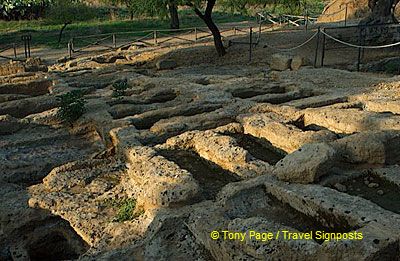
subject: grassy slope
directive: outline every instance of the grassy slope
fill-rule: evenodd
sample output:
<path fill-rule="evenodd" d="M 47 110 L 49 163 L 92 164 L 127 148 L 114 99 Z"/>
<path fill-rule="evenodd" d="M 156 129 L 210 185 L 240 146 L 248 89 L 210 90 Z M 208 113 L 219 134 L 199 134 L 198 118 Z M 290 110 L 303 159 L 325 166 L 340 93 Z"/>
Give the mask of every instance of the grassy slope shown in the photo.
<path fill-rule="evenodd" d="M 21 36 L 28 33 L 32 35 L 32 46 L 45 46 L 55 48 L 59 47 L 63 48 L 71 37 L 117 32 L 127 32 L 160 29 L 169 29 L 169 21 L 164 19 L 155 18 L 139 19 L 132 20 L 124 19 L 114 21 L 106 20 L 105 18 L 69 25 L 65 31 L 61 46 L 57 46 L 58 34 L 61 25 L 49 24 L 46 20 L 24 21 L 12 21 L 10 22 L 0 21 L 0 47 L 15 42 L 21 43 Z M 181 13 L 181 28 L 185 28 L 197 26 L 206 26 L 197 16 L 190 12 L 185 11 Z M 214 18 L 216 23 L 238 22 L 251 19 L 244 16 L 220 13 L 215 13 Z"/>

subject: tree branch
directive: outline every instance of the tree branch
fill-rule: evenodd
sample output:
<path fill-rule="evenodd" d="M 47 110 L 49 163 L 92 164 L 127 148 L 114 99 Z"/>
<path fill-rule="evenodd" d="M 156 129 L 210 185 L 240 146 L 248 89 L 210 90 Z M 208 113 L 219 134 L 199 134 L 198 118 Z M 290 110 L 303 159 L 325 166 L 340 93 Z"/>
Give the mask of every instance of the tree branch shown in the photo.
<path fill-rule="evenodd" d="M 205 12 L 205 14 L 203 15 L 210 17 L 211 17 L 212 11 L 215 5 L 216 1 L 217 0 L 208 0 L 207 2 L 207 6 Z"/>
<path fill-rule="evenodd" d="M 196 7 L 193 7 L 193 9 L 196 14 L 197 15 L 202 19 L 203 19 L 205 15 L 203 15 L 201 11 Z"/>

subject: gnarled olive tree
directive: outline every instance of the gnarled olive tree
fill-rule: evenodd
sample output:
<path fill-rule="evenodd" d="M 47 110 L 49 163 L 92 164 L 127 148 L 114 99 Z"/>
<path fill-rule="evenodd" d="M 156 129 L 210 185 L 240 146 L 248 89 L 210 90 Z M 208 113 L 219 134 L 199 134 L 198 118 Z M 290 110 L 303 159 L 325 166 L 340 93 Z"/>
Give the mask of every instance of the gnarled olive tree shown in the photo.
<path fill-rule="evenodd" d="M 398 22 L 394 14 L 395 8 L 397 4 L 398 4 L 400 0 L 369 0 L 368 5 L 371 10 L 371 11 L 370 15 L 361 21 L 361 24 L 371 25 L 372 24 L 385 24 L 396 23 Z"/>

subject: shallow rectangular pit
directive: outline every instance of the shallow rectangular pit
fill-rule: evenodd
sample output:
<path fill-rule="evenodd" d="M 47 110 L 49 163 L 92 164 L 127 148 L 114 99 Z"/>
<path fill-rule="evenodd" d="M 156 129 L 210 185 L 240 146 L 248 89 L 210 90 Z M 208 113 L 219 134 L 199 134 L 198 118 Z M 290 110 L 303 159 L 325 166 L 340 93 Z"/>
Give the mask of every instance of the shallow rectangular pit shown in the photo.
<path fill-rule="evenodd" d="M 175 130 L 169 130 L 169 131 L 157 136 L 153 133 L 154 136 L 141 140 L 141 144 L 148 146 L 156 146 L 154 145 L 165 143 L 167 139 L 181 134 L 187 131 L 197 130 L 202 131 L 212 129 L 229 124 L 235 122 L 235 119 L 227 117 L 228 118 L 222 118 L 217 121 L 218 120 L 212 121 L 202 122 L 198 121 L 198 125 L 185 124 L 185 128 L 181 128 L 181 129 L 178 128 L 174 129 L 174 123 L 166 127 L 173 126 L 170 128 Z"/>
<path fill-rule="evenodd" d="M 195 153 L 190 151 L 182 150 L 159 150 L 159 154 L 169 160 L 174 162 L 181 168 L 189 171 L 199 184 L 201 190 L 196 200 L 200 201 L 205 200 L 215 199 L 216 196 L 221 189 L 223 187 L 229 183 L 239 181 L 239 177 L 233 173 L 223 169 L 219 166 L 201 157 Z"/>
<path fill-rule="evenodd" d="M 238 98 L 245 99 L 266 94 L 271 94 L 276 93 L 274 94 L 280 93 L 284 93 L 286 88 L 278 86 L 275 86 L 268 89 L 239 89 L 231 91 L 232 96 L 236 98 Z"/>
<path fill-rule="evenodd" d="M 331 187 L 339 191 L 344 192 L 351 195 L 361 197 L 370 201 L 374 203 L 387 210 L 391 211 L 395 213 L 400 214 L 400 187 L 374 174 L 367 174 L 339 183 L 343 186 L 336 186 L 332 185 Z"/>
<path fill-rule="evenodd" d="M 314 96 L 313 95 L 312 93 L 303 91 L 290 91 L 292 92 L 280 93 L 267 94 L 256 96 L 251 98 L 251 100 L 259 103 L 263 103 L 280 104 L 302 99 L 310 97 Z"/>
<path fill-rule="evenodd" d="M 305 125 L 304 118 L 305 117 L 300 117 L 299 119 L 288 122 L 288 124 L 292 125 L 303 131 L 312 131 L 329 130 L 326 128 L 315 124 Z"/>
<path fill-rule="evenodd" d="M 177 96 L 175 92 L 171 91 L 166 91 L 164 92 L 160 92 L 155 94 L 149 98 L 144 101 L 145 104 L 160 103 L 165 103 L 173 100 L 177 98 Z"/>
<path fill-rule="evenodd" d="M 313 240 L 318 243 L 321 244 L 325 241 L 315 238 L 315 231 L 322 231 L 328 233 L 345 233 L 357 230 L 359 227 L 349 225 L 348 221 L 343 218 L 337 217 L 329 213 L 325 213 L 321 211 L 318 211 L 318 215 L 314 217 L 309 216 L 295 209 L 287 203 L 282 202 L 273 195 L 265 191 L 265 195 L 268 199 L 268 207 L 260 208 L 254 210 L 248 213 L 248 217 L 262 217 L 281 225 L 293 228 L 304 233 L 313 232 Z"/>
<path fill-rule="evenodd" d="M 292 125 L 301 130 L 305 132 L 308 131 L 315 131 L 313 132 L 321 131 L 325 130 L 333 133 L 332 131 L 325 127 L 315 124 L 313 124 L 305 125 L 304 121 L 304 117 L 300 117 L 302 118 L 288 122 L 289 125 Z M 349 136 L 349 134 L 339 133 L 334 133 L 338 139 L 345 138 L 343 137 Z"/>
<path fill-rule="evenodd" d="M 201 106 L 197 108 L 193 109 L 184 110 L 178 113 L 175 113 L 168 115 L 160 113 L 160 114 L 147 117 L 139 118 L 132 118 L 131 120 L 134 126 L 139 130 L 144 130 L 149 129 L 157 122 L 161 120 L 179 116 L 193 116 L 199 114 L 205 113 L 212 112 L 221 108 L 222 106 L 219 105 L 215 106 L 211 105 L 209 106 Z"/>
<path fill-rule="evenodd" d="M 313 108 L 317 108 L 334 105 L 342 103 L 348 102 L 348 100 L 347 96 L 333 96 L 330 94 L 322 94 L 320 95 L 311 97 L 301 100 L 294 101 L 292 102 L 288 102 L 286 105 L 300 109 Z"/>
<path fill-rule="evenodd" d="M 269 142 L 267 140 L 258 138 L 248 134 L 239 133 L 227 134 L 235 139 L 239 146 L 247 150 L 251 155 L 260 160 L 267 162 L 272 165 L 274 165 L 280 160 L 286 156 L 286 153 L 276 148 Z"/>

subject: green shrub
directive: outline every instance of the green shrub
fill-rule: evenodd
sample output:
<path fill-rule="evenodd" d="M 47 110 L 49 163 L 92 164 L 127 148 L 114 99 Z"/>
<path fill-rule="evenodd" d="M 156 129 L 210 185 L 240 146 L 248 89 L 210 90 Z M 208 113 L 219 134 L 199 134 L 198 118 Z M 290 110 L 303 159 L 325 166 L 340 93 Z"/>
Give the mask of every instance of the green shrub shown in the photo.
<path fill-rule="evenodd" d="M 129 221 L 134 219 L 144 214 L 144 211 L 141 209 L 135 211 L 136 207 L 136 199 L 132 198 L 123 198 L 119 199 L 109 199 L 105 201 L 105 205 L 117 209 L 117 213 L 113 220 L 113 222 L 120 222 Z"/>
<path fill-rule="evenodd" d="M 57 100 L 60 101 L 60 108 L 57 115 L 58 119 L 62 121 L 62 122 L 70 125 L 78 119 L 85 111 L 85 104 L 86 102 L 83 97 L 83 92 L 80 90 L 74 90 L 72 91 L 62 95 L 57 96 Z"/>
<path fill-rule="evenodd" d="M 51 3 L 51 0 L 0 0 L 0 19 L 10 20 L 31 19 L 36 19 L 42 16 L 44 12 L 46 7 Z"/>
<path fill-rule="evenodd" d="M 50 7 L 46 16 L 47 20 L 45 20 L 51 24 L 60 24 L 62 25 L 60 29 L 58 40 L 58 44 L 60 44 L 62 39 L 63 33 L 67 26 L 74 23 L 83 21 L 87 21 L 91 20 L 96 17 L 95 9 L 92 8 L 86 4 L 80 1 L 76 0 L 54 0 Z"/>
<path fill-rule="evenodd" d="M 384 65 L 384 70 L 386 73 L 393 74 L 399 74 L 400 72 L 400 66 L 399 61 L 393 60 L 394 61 L 390 61 Z"/>
<path fill-rule="evenodd" d="M 129 86 L 127 80 L 128 79 L 123 79 L 125 80 L 119 80 L 115 82 L 112 86 L 113 91 L 113 95 L 114 97 L 118 97 L 125 96 L 126 94 L 126 90 L 127 90 Z"/>

